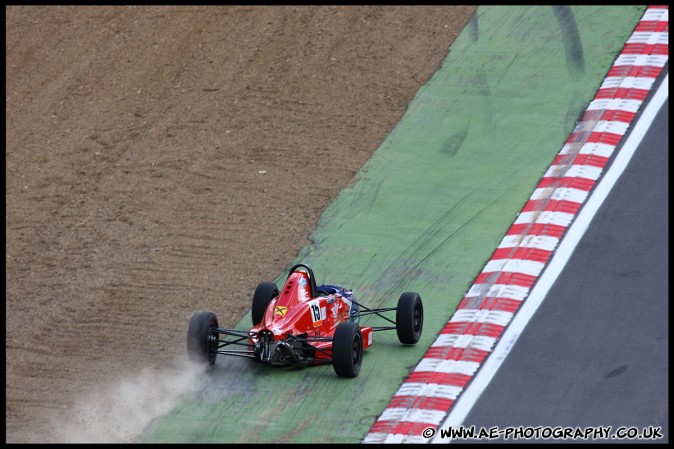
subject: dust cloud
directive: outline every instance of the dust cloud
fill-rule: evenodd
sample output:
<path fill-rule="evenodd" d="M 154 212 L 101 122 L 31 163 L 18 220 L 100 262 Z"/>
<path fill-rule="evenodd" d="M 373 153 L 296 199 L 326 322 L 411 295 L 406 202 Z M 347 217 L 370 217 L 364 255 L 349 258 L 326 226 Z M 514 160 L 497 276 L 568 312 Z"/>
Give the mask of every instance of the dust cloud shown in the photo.
<path fill-rule="evenodd" d="M 198 391 L 201 387 L 205 378 L 206 366 L 193 364 L 185 358 L 178 361 L 171 367 L 163 369 L 145 369 L 141 373 L 119 380 L 115 384 L 106 386 L 79 399 L 67 418 L 51 416 L 54 440 L 65 443 L 133 443 L 154 419 L 169 413 L 183 395 Z"/>

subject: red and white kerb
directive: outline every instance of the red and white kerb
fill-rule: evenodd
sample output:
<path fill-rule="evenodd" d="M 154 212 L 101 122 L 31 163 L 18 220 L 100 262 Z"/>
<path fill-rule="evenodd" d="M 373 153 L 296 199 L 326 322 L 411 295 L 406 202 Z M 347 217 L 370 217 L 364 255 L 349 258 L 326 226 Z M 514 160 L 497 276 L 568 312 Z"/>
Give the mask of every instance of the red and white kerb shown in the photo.
<path fill-rule="evenodd" d="M 429 427 L 437 429 L 446 417 L 455 401 L 474 376 L 525 299 L 609 161 L 616 147 L 620 143 L 668 59 L 668 6 L 649 6 L 578 123 L 515 221 L 458 306 L 456 311 L 410 376 L 403 383 L 365 437 L 363 443 L 428 443 L 420 432 Z"/>

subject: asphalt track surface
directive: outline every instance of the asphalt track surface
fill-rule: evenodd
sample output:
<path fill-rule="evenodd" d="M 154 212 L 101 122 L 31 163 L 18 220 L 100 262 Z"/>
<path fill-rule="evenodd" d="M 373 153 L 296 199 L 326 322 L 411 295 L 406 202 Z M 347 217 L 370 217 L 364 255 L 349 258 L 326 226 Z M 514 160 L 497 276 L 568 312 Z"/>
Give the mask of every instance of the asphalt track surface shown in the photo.
<path fill-rule="evenodd" d="M 525 426 L 578 427 L 611 426 L 610 436 L 621 427 L 636 427 L 639 431 L 650 426 L 661 426 L 663 438 L 650 442 L 668 443 L 668 101 L 667 99 L 621 177 L 601 206 L 566 266 L 494 377 L 464 421 L 463 427 L 501 428 Z M 510 440 L 505 442 L 559 442 L 563 440 Z M 620 442 L 620 440 L 590 439 L 581 442 Z M 650 441 L 625 439 L 630 443 Z M 455 442 L 477 442 L 456 439 Z M 478 442 L 505 441 L 501 439 Z"/>

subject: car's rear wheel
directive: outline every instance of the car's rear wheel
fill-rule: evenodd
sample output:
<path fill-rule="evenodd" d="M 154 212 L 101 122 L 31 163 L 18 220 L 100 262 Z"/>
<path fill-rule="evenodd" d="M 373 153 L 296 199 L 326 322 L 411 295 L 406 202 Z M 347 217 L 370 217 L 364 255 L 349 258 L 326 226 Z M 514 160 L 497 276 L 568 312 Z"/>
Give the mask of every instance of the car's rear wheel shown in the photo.
<path fill-rule="evenodd" d="M 353 322 L 343 322 L 338 325 L 333 338 L 332 351 L 333 366 L 336 373 L 339 377 L 354 378 L 359 374 L 362 360 L 363 348 L 363 343 L 362 334 L 359 325 Z"/>
<path fill-rule="evenodd" d="M 187 349 L 188 355 L 191 360 L 196 362 L 214 364 L 217 356 L 218 342 L 218 335 L 212 333 L 211 329 L 219 327 L 217 317 L 213 312 L 207 311 L 198 311 L 193 313 L 189 323 L 187 339 Z"/>
<path fill-rule="evenodd" d="M 419 294 L 414 292 L 405 292 L 400 296 L 396 311 L 396 330 L 400 342 L 404 344 L 416 344 L 420 338 L 423 327 L 423 305 Z"/>
<path fill-rule="evenodd" d="M 274 297 L 278 296 L 279 293 L 276 284 L 272 282 L 262 282 L 257 287 L 254 293 L 251 314 L 253 326 L 259 324 L 262 320 L 269 304 Z"/>

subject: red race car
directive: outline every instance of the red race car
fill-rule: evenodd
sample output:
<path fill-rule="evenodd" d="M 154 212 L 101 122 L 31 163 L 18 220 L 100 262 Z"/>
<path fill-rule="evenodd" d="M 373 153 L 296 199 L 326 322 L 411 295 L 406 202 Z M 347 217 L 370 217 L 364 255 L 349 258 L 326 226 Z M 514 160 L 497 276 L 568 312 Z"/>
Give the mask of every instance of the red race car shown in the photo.
<path fill-rule="evenodd" d="M 280 292 L 274 282 L 261 282 L 254 292 L 251 311 L 253 326 L 249 331 L 220 328 L 216 316 L 213 312 L 201 310 L 193 313 L 188 327 L 187 350 L 190 360 L 214 364 L 218 354 L 249 357 L 274 365 L 298 365 L 303 366 L 327 363 L 332 363 L 338 377 L 356 378 L 360 370 L 363 352 L 373 344 L 373 332 L 395 329 L 401 344 L 416 344 L 420 338 L 423 326 L 423 305 L 419 294 L 414 292 L 403 292 L 396 307 L 371 309 L 356 301 L 351 291 L 337 285 L 328 284 L 317 286 L 313 272 L 306 264 L 297 264 L 291 268 L 285 284 Z M 360 326 L 360 316 L 375 314 L 391 323 L 386 326 Z M 396 311 L 395 322 L 382 313 Z"/>

